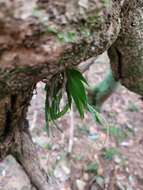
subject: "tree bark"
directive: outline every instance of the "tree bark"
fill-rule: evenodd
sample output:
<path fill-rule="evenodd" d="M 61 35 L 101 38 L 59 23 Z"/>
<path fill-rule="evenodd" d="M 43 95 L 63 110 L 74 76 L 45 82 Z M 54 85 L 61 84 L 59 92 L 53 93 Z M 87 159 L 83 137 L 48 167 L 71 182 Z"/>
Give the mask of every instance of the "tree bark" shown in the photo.
<path fill-rule="evenodd" d="M 23 168 L 27 174 L 30 179 L 32 184 L 39 190 L 48 190 L 48 178 L 45 172 L 41 169 L 40 164 L 36 150 L 36 145 L 32 142 L 32 138 L 30 137 L 29 130 L 28 122 L 26 119 L 26 114 L 32 95 L 34 87 L 35 89 L 35 84 L 28 86 L 27 90 L 22 92 L 17 95 L 12 95 L 4 99 L 3 100 L 3 108 L 0 109 L 2 110 L 1 117 L 1 132 L 0 155 L 0 159 L 2 159 L 8 154 L 12 154 L 16 159 L 23 167 Z"/>
<path fill-rule="evenodd" d="M 121 29 L 118 38 L 108 51 L 111 62 L 111 64 L 115 79 L 118 80 L 125 86 L 132 91 L 137 93 L 143 96 L 143 8 L 142 10 L 143 5 L 143 1 L 141 0 L 131 0 L 133 1 L 126 0 L 122 8 L 121 17 Z"/>
<path fill-rule="evenodd" d="M 97 4 L 89 1 L 88 9 L 76 4 L 79 2 L 75 0 L 62 0 L 62 4 L 55 0 L 45 1 L 38 1 L 37 4 L 32 5 L 28 13 L 23 10 L 29 1 L 15 0 L 11 3 L 11 0 L 4 1 L 0 0 L 3 2 L 0 6 L 0 29 L 1 27 L 0 36 L 0 99 L 5 98 L 5 93 L 9 94 L 18 93 L 27 88 L 30 83 L 37 82 L 44 79 L 48 82 L 53 75 L 67 67 L 78 65 L 81 61 L 85 60 L 93 55 L 97 56 L 107 50 L 116 39 L 120 30 L 120 16 L 121 6 L 120 4 L 121 0 L 115 1 L 116 0 L 111 1 L 112 5 L 108 8 L 97 7 Z M 50 19 L 45 23 L 41 18 L 38 14 L 45 14 L 41 17 L 46 17 Z M 33 16 L 32 11 L 36 9 L 38 10 L 37 17 Z M 64 24 L 58 20 L 64 18 L 67 22 Z M 52 10 L 56 10 L 57 11 L 56 15 L 53 15 Z M 57 32 L 49 32 L 55 30 Z M 21 2 L 22 6 L 18 4 Z M 71 34 L 74 36 L 70 38 Z M 34 0 L 30 2 L 35 2 Z M 71 15 L 74 14 L 74 17 Z"/>
<path fill-rule="evenodd" d="M 15 141 L 16 141 L 13 145 L 11 149 L 11 153 L 16 159 L 23 167 L 24 170 L 27 174 L 30 179 L 32 184 L 36 189 L 41 190 L 48 190 L 48 177 L 46 173 L 40 166 L 39 158 L 38 157 L 36 147 L 32 140 L 31 136 L 30 136 L 28 128 L 29 128 L 28 122 L 27 120 L 23 120 L 23 124 L 17 132 L 16 130 L 15 137 Z"/>

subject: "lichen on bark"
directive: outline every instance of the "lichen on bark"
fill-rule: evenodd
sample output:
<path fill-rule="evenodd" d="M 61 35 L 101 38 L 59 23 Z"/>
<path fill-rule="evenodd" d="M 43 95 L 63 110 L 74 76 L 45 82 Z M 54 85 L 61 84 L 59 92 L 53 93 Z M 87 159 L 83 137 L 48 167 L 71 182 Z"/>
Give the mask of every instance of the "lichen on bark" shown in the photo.
<path fill-rule="evenodd" d="M 141 0 L 133 0 L 131 1 L 127 0 L 127 2 L 126 0 L 122 9 L 121 20 L 121 28 L 119 36 L 116 41 L 109 50 L 109 53 L 111 61 L 112 68 L 114 72 L 114 77 L 118 80 L 120 80 L 122 84 L 132 91 L 137 93 L 143 96 L 143 7 L 143 1 Z"/>
<path fill-rule="evenodd" d="M 13 5 L 9 0 L 3 2 L 3 9 L 0 5 L 1 14 L 0 21 L 2 28 L 0 35 L 0 52 L 1 57 L 0 62 L 0 82 L 6 86 L 9 92 L 13 93 L 14 91 L 19 92 L 27 85 L 27 81 L 32 81 L 36 83 L 40 80 L 45 79 L 48 81 L 55 73 L 64 68 L 64 65 L 79 64 L 83 60 L 85 60 L 94 54 L 96 56 L 107 50 L 110 45 L 116 40 L 120 29 L 120 18 L 119 18 L 121 6 L 119 1 L 113 1 L 109 12 L 109 8 L 100 9 L 102 24 L 98 29 L 93 18 L 98 14 L 94 11 L 98 8 L 96 3 L 92 3 L 92 1 L 88 1 L 90 5 L 86 8 L 83 8 L 80 2 L 74 0 L 68 1 L 62 1 L 60 4 L 58 1 L 40 1 L 36 4 L 33 3 L 33 9 L 35 6 L 41 6 L 37 11 L 42 12 L 50 19 L 45 23 L 38 18 L 29 13 L 24 16 L 23 10 L 27 1 L 22 1 L 23 6 L 18 5 L 18 1 L 14 1 Z M 62 42 L 54 35 L 45 32 L 48 27 L 54 26 L 57 29 L 59 33 L 66 32 L 74 30 L 77 34 L 77 38 L 75 42 Z M 88 27 L 90 35 L 88 39 L 82 34 L 81 26 Z M 73 6 L 74 13 L 76 12 L 75 17 L 74 15 L 75 20 L 71 19 L 67 12 L 70 6 Z M 52 15 L 50 11 L 53 7 L 58 11 L 56 15 Z M 61 23 L 59 19 L 64 16 L 67 20 L 66 24 Z M 33 72 L 28 71 L 27 74 L 24 70 L 26 67 L 32 68 Z M 39 75 L 35 76 L 35 72 L 39 69 Z M 64 60 L 65 64 L 59 66 L 59 63 L 63 62 Z M 91 26 L 87 25 L 89 19 Z M 45 7 L 45 2 L 49 5 Z M 19 72 L 16 70 L 22 70 Z M 6 3 L 8 3 L 8 7 Z M 74 6 L 78 4 L 78 6 Z M 42 5 L 44 5 L 43 9 Z"/>

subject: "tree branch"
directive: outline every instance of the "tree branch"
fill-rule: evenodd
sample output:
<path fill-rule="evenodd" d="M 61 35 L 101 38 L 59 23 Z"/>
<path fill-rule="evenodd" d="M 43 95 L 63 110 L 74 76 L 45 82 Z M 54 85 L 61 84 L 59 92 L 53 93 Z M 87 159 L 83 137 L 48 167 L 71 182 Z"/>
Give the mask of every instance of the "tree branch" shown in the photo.
<path fill-rule="evenodd" d="M 14 0 L 12 4 L 10 0 L 7 0 L 0 4 L 0 9 L 1 13 L 0 18 L 0 25 L 1 29 L 0 36 L 0 91 L 12 94 L 13 92 L 17 93 L 22 90 L 27 88 L 30 83 L 36 83 L 44 78 L 48 82 L 53 75 L 68 66 L 73 65 L 77 65 L 81 62 L 93 56 L 96 56 L 107 50 L 116 39 L 120 29 L 120 11 L 121 9 L 120 0 L 116 1 L 112 0 L 112 4 L 108 7 L 89 1 L 88 7 L 84 7 L 77 0 L 69 0 L 71 1 L 64 0 L 59 3 L 56 1 L 44 1 L 46 4 L 39 0 L 37 3 L 31 2 L 31 8 L 26 11 L 28 1 L 22 1 Z M 22 6 L 17 3 L 21 2 Z M 46 23 L 43 18 L 47 19 Z M 56 10 L 54 14 L 52 10 Z M 61 22 L 65 19 L 65 23 Z M 34 11 L 38 11 L 37 12 L 33 14 Z"/>

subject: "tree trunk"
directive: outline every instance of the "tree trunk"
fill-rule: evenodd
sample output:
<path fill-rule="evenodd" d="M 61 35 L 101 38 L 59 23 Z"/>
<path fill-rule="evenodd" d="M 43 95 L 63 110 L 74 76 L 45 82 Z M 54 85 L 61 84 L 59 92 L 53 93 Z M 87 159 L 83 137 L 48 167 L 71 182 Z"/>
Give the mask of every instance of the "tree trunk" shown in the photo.
<path fill-rule="evenodd" d="M 22 92 L 17 95 L 13 95 L 9 96 L 2 100 L 1 100 L 3 107 L 1 107 L 1 112 L 0 116 L 1 120 L 0 125 L 1 132 L 0 141 L 1 139 L 0 148 L 0 159 L 3 159 L 6 155 L 11 154 L 15 157 L 18 162 L 23 166 L 23 168 L 29 177 L 31 181 L 32 184 L 39 190 L 48 190 L 48 179 L 46 173 L 40 167 L 40 165 L 37 153 L 35 144 L 33 143 L 29 133 L 29 129 L 28 122 L 26 119 L 26 114 L 29 103 L 31 99 L 33 90 L 35 86 L 36 85 L 33 85 L 28 87 L 27 91 Z"/>
<path fill-rule="evenodd" d="M 28 121 L 26 120 L 24 121 L 23 119 L 23 126 L 16 132 L 15 137 L 16 142 L 13 145 L 11 149 L 11 152 L 12 154 L 16 159 L 23 167 L 24 170 L 27 174 L 31 181 L 31 182 L 36 189 L 41 190 L 48 190 L 48 177 L 44 170 L 40 167 L 40 164 L 35 144 L 33 143 L 30 135 L 28 129 Z"/>
<path fill-rule="evenodd" d="M 122 8 L 121 21 L 121 29 L 119 35 L 119 36 L 115 42 L 108 51 L 111 62 L 111 64 L 115 79 L 118 80 L 125 86 L 132 91 L 137 93 L 143 96 L 143 8 L 142 10 L 143 5 L 143 1 L 141 0 L 131 0 L 133 1 L 126 0 Z"/>
<path fill-rule="evenodd" d="M 98 108 L 100 108 L 104 101 L 113 93 L 117 86 L 119 81 L 130 90 L 139 94 L 143 97 L 143 9 L 140 7 L 143 7 L 143 1 L 141 0 L 135 1 L 137 0 L 131 0 L 133 1 L 126 0 L 123 5 L 121 15 L 121 29 L 119 35 L 117 39 L 108 50 L 108 54 L 110 58 L 112 69 L 114 76 L 110 73 L 107 76 L 98 86 L 96 84 L 95 88 L 90 90 L 89 94 L 92 104 L 96 106 L 98 110 Z"/>

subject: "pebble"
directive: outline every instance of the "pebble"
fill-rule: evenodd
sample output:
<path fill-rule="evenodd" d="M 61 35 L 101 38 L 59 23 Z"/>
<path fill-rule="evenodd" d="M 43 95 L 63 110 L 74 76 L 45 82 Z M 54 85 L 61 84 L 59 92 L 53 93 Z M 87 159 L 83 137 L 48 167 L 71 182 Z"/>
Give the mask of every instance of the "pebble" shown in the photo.
<path fill-rule="evenodd" d="M 84 190 L 84 189 L 86 185 L 86 183 L 82 180 L 78 180 L 80 179 L 76 180 L 76 185 L 78 189 L 79 190 Z"/>
<path fill-rule="evenodd" d="M 83 175 L 83 179 L 86 181 L 90 180 L 89 179 L 89 177 L 88 173 L 84 173 Z"/>
<path fill-rule="evenodd" d="M 115 155 L 114 157 L 114 161 L 116 164 L 120 164 L 122 160 L 121 159 L 119 156 Z"/>

